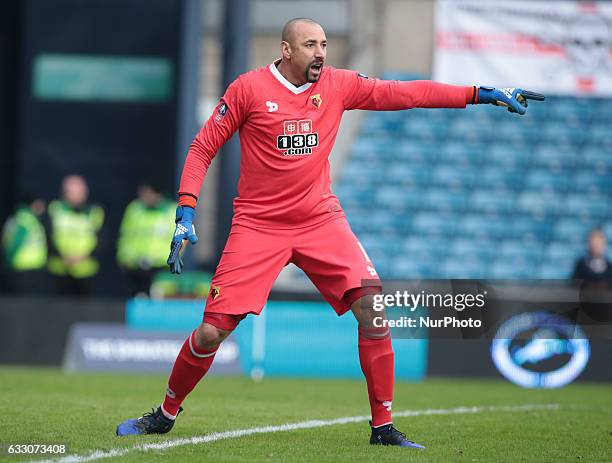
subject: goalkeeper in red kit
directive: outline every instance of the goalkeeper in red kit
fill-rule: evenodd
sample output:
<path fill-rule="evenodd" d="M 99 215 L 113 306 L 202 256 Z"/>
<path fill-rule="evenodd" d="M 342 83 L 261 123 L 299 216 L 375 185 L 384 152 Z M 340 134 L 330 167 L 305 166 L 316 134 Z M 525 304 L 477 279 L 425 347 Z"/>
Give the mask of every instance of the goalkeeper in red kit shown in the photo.
<path fill-rule="evenodd" d="M 336 196 L 331 192 L 329 158 L 344 111 L 356 109 L 375 110 L 400 110 L 414 108 L 464 108 L 467 104 L 488 103 L 506 106 L 512 112 L 524 114 L 528 98 L 541 100 L 544 96 L 519 89 L 447 85 L 429 81 L 398 82 L 373 79 L 359 73 L 325 66 L 327 40 L 323 28 L 313 20 L 298 18 L 288 22 L 283 29 L 281 47 L 282 57 L 268 66 L 242 75 L 231 84 L 190 147 L 180 182 L 175 234 L 168 263 L 173 273 L 180 273 L 182 266 L 180 250 L 185 241 L 197 242 L 193 221 L 198 194 L 210 163 L 222 145 L 238 130 L 241 142 L 241 166 L 231 231 L 212 281 L 201 324 L 186 340 L 173 366 L 163 405 L 139 418 L 126 420 L 117 427 L 117 435 L 164 433 L 170 431 L 185 399 L 210 368 L 220 344 L 247 314 L 260 314 L 279 271 L 292 262 L 304 271 L 339 316 L 351 311 L 358 320 L 358 349 L 371 409 L 371 444 L 393 445 L 423 449 L 393 427 L 391 411 L 394 385 L 394 357 L 389 329 L 373 327 L 373 296 L 383 290 L 373 263 L 352 231 Z"/>

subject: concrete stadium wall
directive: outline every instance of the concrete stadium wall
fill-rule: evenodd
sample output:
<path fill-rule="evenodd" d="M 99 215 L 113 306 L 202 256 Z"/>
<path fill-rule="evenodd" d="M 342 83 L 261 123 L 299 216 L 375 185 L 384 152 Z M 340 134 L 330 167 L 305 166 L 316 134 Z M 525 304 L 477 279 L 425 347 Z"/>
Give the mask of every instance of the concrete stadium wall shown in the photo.
<path fill-rule="evenodd" d="M 427 75 L 431 74 L 434 45 L 434 0 L 384 0 L 381 32 L 380 53 L 382 58 L 379 63 L 380 70 L 391 71 L 402 71 Z"/>

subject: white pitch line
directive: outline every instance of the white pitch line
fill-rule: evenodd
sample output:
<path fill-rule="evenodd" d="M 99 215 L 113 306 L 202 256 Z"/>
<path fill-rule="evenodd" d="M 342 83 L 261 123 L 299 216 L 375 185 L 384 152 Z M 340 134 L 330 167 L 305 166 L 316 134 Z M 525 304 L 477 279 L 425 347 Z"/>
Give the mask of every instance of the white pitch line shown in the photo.
<path fill-rule="evenodd" d="M 83 463 L 107 458 L 120 457 L 132 452 L 140 451 L 145 452 L 153 450 L 163 450 L 186 445 L 195 445 L 208 443 L 251 435 L 307 429 L 367 421 L 371 416 L 354 416 L 352 417 L 345 417 L 329 420 L 315 420 L 272 426 L 268 426 L 213 433 L 201 436 L 196 436 L 189 438 L 175 439 L 157 443 L 141 444 L 131 447 L 108 450 L 98 450 L 86 455 L 73 455 L 47 460 L 31 460 L 37 463 Z M 488 406 L 460 407 L 448 409 L 430 409 L 395 412 L 393 417 L 412 417 L 437 415 L 474 414 L 490 412 L 515 412 L 539 410 L 555 410 L 559 408 L 559 404 L 529 404 L 514 406 Z"/>

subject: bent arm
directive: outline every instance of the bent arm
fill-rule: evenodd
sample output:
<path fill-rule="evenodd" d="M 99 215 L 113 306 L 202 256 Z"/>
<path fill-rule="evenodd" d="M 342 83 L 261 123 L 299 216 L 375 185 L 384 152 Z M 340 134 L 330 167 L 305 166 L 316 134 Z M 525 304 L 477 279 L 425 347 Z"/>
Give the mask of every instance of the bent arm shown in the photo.
<path fill-rule="evenodd" d="M 201 187 L 211 162 L 223 144 L 230 139 L 244 121 L 246 112 L 242 97 L 243 91 L 236 80 L 228 89 L 207 121 L 196 136 L 190 146 L 182 172 L 179 189 L 179 205 L 195 208 Z"/>

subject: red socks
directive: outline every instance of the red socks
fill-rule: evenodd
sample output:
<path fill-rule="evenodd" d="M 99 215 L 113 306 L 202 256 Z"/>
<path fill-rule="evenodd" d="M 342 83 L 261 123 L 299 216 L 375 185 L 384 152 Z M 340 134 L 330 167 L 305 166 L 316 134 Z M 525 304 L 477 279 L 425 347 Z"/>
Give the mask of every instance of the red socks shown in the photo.
<path fill-rule="evenodd" d="M 376 427 L 392 423 L 391 407 L 393 398 L 394 376 L 394 356 L 390 336 L 379 338 L 366 338 L 360 331 L 358 346 L 361 367 L 366 379 L 372 417 L 372 426 Z M 176 360 L 168 382 L 168 388 L 162 408 L 163 414 L 170 418 L 177 416 L 180 406 L 186 397 L 195 387 L 212 365 L 216 350 L 212 351 L 203 350 L 195 344 L 192 333 L 186 340 L 182 347 Z"/>
<path fill-rule="evenodd" d="M 168 383 L 168 388 L 162 408 L 164 415 L 169 418 L 175 418 L 178 413 L 181 404 L 185 398 L 195 387 L 211 366 L 217 350 L 209 351 L 199 348 L 194 341 L 194 332 L 187 338 L 178 355 L 172 370 Z"/>
<path fill-rule="evenodd" d="M 394 357 L 390 335 L 383 338 L 377 338 L 369 339 L 363 336 L 360 331 L 358 346 L 361 367 L 366 379 L 372 417 L 372 426 L 376 427 L 392 423 L 391 407 L 393 398 L 394 376 Z"/>

